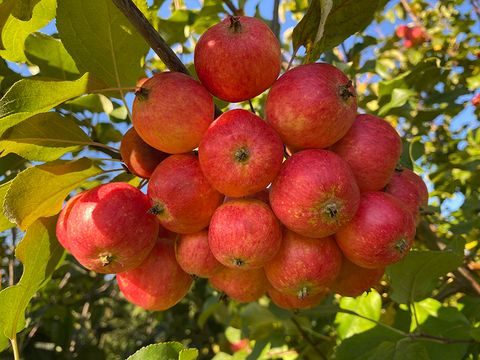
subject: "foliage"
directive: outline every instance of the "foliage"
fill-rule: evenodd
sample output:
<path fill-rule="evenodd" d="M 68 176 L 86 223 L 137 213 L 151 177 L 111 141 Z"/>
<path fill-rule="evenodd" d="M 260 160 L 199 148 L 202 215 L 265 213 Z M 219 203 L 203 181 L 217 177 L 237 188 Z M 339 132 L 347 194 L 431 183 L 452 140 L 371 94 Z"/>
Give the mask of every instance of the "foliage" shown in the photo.
<path fill-rule="evenodd" d="M 196 359 L 322 359 L 476 359 L 480 352 L 479 242 L 480 228 L 480 145 L 479 110 L 468 102 L 480 89 L 479 46 L 480 11 L 475 0 L 419 1 L 283 0 L 279 8 L 284 67 L 321 60 L 332 63 L 346 72 L 356 85 L 360 109 L 386 118 L 402 135 L 404 142 L 403 166 L 416 169 L 429 184 L 430 202 L 417 231 L 415 250 L 401 262 L 390 267 L 378 288 L 356 298 L 329 296 L 318 308 L 293 313 L 275 307 L 265 296 L 258 303 L 242 304 L 225 301 L 202 280 L 197 280 L 188 297 L 170 311 L 151 313 L 131 305 L 119 293 L 112 276 L 103 276 L 84 270 L 70 255 L 64 256 L 54 234 L 55 216 L 68 196 L 107 181 L 126 181 L 139 185 L 139 179 L 125 172 L 118 162 L 119 140 L 131 123 L 129 111 L 137 79 L 167 69 L 160 59 L 151 53 L 145 40 L 109 0 L 4 0 L 0 2 L 0 191 L 4 211 L 0 216 L 0 286 L 0 359 L 12 358 L 9 340 L 17 342 L 24 359 L 117 359 L 129 357 L 135 358 Z M 198 6 L 189 1 L 134 0 L 140 9 L 191 71 L 194 47 L 201 33 L 233 10 L 220 1 L 205 0 Z M 274 27 L 272 1 L 238 1 L 234 12 L 258 16 Z M 407 49 L 393 31 L 401 23 L 414 23 L 426 31 L 426 41 Z M 264 93 L 251 101 L 256 112 L 263 115 Z M 229 345 L 246 338 L 246 347 L 234 353 Z"/>

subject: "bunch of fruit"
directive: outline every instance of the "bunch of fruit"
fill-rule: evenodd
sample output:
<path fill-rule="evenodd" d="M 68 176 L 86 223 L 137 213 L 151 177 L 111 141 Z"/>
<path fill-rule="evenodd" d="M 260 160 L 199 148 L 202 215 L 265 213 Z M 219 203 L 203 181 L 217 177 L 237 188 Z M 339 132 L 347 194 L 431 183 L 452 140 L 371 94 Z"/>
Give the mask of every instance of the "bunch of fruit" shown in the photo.
<path fill-rule="evenodd" d="M 276 305 L 286 308 L 305 308 L 317 305 L 328 292 L 355 297 L 377 283 L 388 265 L 398 261 L 407 254 L 412 244 L 421 206 L 427 204 L 428 192 L 421 178 L 409 170 L 396 169 L 403 143 L 394 128 L 381 118 L 357 114 L 356 95 L 352 82 L 337 67 L 322 63 L 303 65 L 288 71 L 277 80 L 281 64 L 279 43 L 268 27 L 256 18 L 231 17 L 205 31 L 195 49 L 195 67 L 201 83 L 181 73 L 167 72 L 154 75 L 138 88 L 133 106 L 133 128 L 126 133 L 121 144 L 122 158 L 131 172 L 149 180 L 147 194 L 126 183 L 105 184 L 72 197 L 67 203 L 58 220 L 57 233 L 59 241 L 83 266 L 100 273 L 116 273 L 120 290 L 128 300 L 149 310 L 165 310 L 180 301 L 190 289 L 193 276 L 208 278 L 213 287 L 240 302 L 254 301 L 266 293 Z M 252 112 L 241 109 L 229 110 L 214 120 L 213 95 L 230 102 L 248 101 L 269 88 L 264 120 Z"/>
<path fill-rule="evenodd" d="M 403 44 L 405 48 L 410 48 L 416 45 L 419 45 L 426 41 L 428 37 L 426 32 L 421 26 L 415 25 L 408 25 L 402 24 L 396 28 L 396 34 L 398 38 L 403 39 Z"/>

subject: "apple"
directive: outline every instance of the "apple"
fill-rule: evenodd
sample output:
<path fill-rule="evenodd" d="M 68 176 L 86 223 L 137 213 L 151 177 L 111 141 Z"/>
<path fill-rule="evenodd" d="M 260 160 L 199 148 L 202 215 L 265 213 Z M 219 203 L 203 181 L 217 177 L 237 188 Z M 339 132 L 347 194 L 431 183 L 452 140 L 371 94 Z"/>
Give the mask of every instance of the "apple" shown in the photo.
<path fill-rule="evenodd" d="M 283 234 L 283 240 L 280 249 L 272 260 L 265 264 L 265 273 L 270 284 L 277 290 L 283 293 L 303 299 L 312 296 L 325 293 L 326 289 L 331 285 L 339 274 L 342 262 L 342 254 L 333 237 L 329 237 L 318 239 L 305 237 L 289 230 L 285 230 Z"/>
<path fill-rule="evenodd" d="M 230 350 L 234 353 L 243 350 L 243 349 L 250 350 L 250 342 L 248 338 L 245 338 L 238 341 L 230 344 Z"/>
<path fill-rule="evenodd" d="M 282 236 L 279 223 L 269 206 L 260 200 L 250 199 L 237 199 L 225 203 L 216 210 L 211 220 L 208 234 L 210 249 L 217 260 L 225 266 L 233 268 L 250 269 L 262 267 L 265 263 L 274 257 L 280 247 Z"/>
<path fill-rule="evenodd" d="M 354 123 L 345 136 L 331 147 L 332 150 L 348 163 L 356 179 L 358 186 L 362 192 L 369 191 L 377 191 L 383 189 L 387 184 L 394 172 L 396 165 L 399 160 L 402 150 L 402 142 L 400 137 L 396 131 L 388 122 L 381 118 L 367 114 L 358 115 Z"/>
<path fill-rule="evenodd" d="M 410 211 L 416 222 L 417 225 L 420 220 L 420 208 L 428 204 L 428 190 L 422 178 L 409 169 L 397 169 L 393 175 L 389 183 L 386 187 L 385 191 L 401 201 L 406 208 Z"/>
<path fill-rule="evenodd" d="M 176 304 L 186 295 L 190 288 L 192 283 L 192 277 L 181 269 L 176 261 L 173 240 L 159 238 L 150 254 L 139 266 L 132 270 L 118 274 L 116 278 L 120 290 L 127 300 L 147 310 L 162 311 L 171 308 Z"/>
<path fill-rule="evenodd" d="M 320 238 L 332 235 L 352 219 L 358 207 L 360 196 L 359 190 L 352 172 L 347 163 L 336 154 L 327 150 L 313 149 L 300 151 L 289 158 L 283 165 L 279 174 L 272 184 L 270 192 L 270 203 L 275 214 L 284 225 L 291 230 L 308 237 Z"/>
<path fill-rule="evenodd" d="M 425 41 L 426 37 L 425 31 L 419 26 L 413 26 L 410 31 L 410 38 L 413 42 L 417 44 L 421 43 Z"/>
<path fill-rule="evenodd" d="M 224 196 L 212 187 L 203 174 L 197 157 L 192 153 L 171 155 L 157 166 L 149 181 L 147 193 L 153 205 L 150 210 L 152 214 L 156 215 L 162 226 L 173 232 L 181 234 L 195 233 L 207 227 L 216 208 L 222 204 Z"/>
<path fill-rule="evenodd" d="M 129 170 L 133 174 L 143 178 L 149 178 L 158 164 L 169 155 L 152 147 L 143 141 L 134 128 L 130 128 L 124 135 L 121 142 L 120 151 L 122 159 Z"/>
<path fill-rule="evenodd" d="M 298 66 L 288 71 L 275 82 L 269 91 L 265 106 L 266 120 L 278 133 L 285 144 L 290 148 L 298 150 L 310 148 L 325 148 L 333 144 L 342 138 L 354 122 L 357 110 L 356 94 L 351 81 L 347 78 L 345 74 L 332 65 L 324 63 L 317 63 Z"/>
<path fill-rule="evenodd" d="M 205 134 L 200 144 L 198 153 L 201 167 L 206 178 L 218 191 L 228 196 L 237 197 L 251 195 L 265 188 L 275 178 L 279 171 L 283 160 L 283 144 L 277 133 L 259 117 L 248 111 L 241 109 L 234 109 L 226 112 L 213 122 Z"/>
<path fill-rule="evenodd" d="M 266 291 L 268 283 L 263 269 L 254 269 L 244 270 L 223 267 L 213 274 L 209 279 L 212 286 L 216 289 L 223 292 L 230 298 L 239 302 L 252 302 L 258 300 Z"/>
<path fill-rule="evenodd" d="M 199 277 L 208 278 L 219 269 L 222 267 L 211 252 L 208 242 L 208 230 L 204 229 L 196 233 L 181 235 L 176 242 L 176 259 L 182 269 L 189 274 L 195 275 Z"/>
<path fill-rule="evenodd" d="M 225 101 L 232 102 L 240 102 L 253 98 L 269 88 L 276 79 L 280 71 L 281 63 L 280 43 L 267 25 L 260 20 L 252 17 L 240 16 L 231 16 L 211 27 L 201 36 L 195 47 L 194 56 L 194 64 L 197 75 L 204 86 L 215 96 Z"/>
<path fill-rule="evenodd" d="M 477 94 L 473 97 L 471 101 L 472 105 L 478 108 L 480 105 L 480 93 L 478 94 Z"/>
<path fill-rule="evenodd" d="M 328 293 L 328 289 L 315 295 L 309 296 L 302 298 L 297 297 L 299 296 L 283 293 L 270 286 L 268 289 L 267 293 L 273 303 L 277 306 L 284 309 L 306 309 L 314 307 L 318 305 L 326 297 L 324 296 Z"/>
<path fill-rule="evenodd" d="M 235 197 L 225 197 L 224 202 L 227 202 L 239 199 L 256 199 L 261 201 L 267 204 L 269 204 L 269 188 L 265 188 L 254 194 L 245 196 L 239 198 Z"/>
<path fill-rule="evenodd" d="M 59 223 L 59 236 L 63 243 L 68 243 L 67 248 L 80 264 L 89 269 L 99 273 L 117 273 L 127 271 L 138 266 L 148 255 L 155 244 L 159 229 L 159 225 L 155 217 L 147 213 L 150 207 L 150 203 L 147 197 L 139 190 L 133 186 L 126 183 L 116 182 L 98 186 L 85 192 L 77 198 L 73 199 L 71 205 L 66 208 L 64 220 Z"/>
<path fill-rule="evenodd" d="M 397 36 L 397 37 L 401 38 L 406 37 L 409 32 L 410 32 L 410 28 L 407 25 L 403 24 L 397 27 L 395 32 Z"/>
<path fill-rule="evenodd" d="M 68 200 L 59 215 L 56 226 L 56 236 L 60 244 L 69 252 L 71 252 L 70 247 L 69 240 L 67 232 L 68 219 L 71 210 L 75 204 L 84 194 L 84 191 L 75 195 Z"/>
<path fill-rule="evenodd" d="M 214 118 L 214 107 L 213 98 L 201 84 L 185 74 L 176 72 L 165 72 L 157 74 L 142 84 L 135 97 L 132 110 L 132 123 L 139 136 L 149 145 L 161 151 L 172 154 L 188 152 L 198 147 L 202 137 Z"/>
<path fill-rule="evenodd" d="M 340 273 L 333 285 L 332 284 L 331 290 L 336 293 L 343 296 L 355 297 L 360 295 L 364 292 L 368 290 L 379 282 L 385 272 L 385 268 L 383 267 L 373 269 L 369 269 L 361 267 L 344 258 Z"/>
<path fill-rule="evenodd" d="M 412 245 L 415 234 L 415 224 L 412 214 L 405 208 L 401 202 L 391 195 L 383 192 L 367 192 L 362 194 L 360 205 L 356 214 L 352 221 L 338 231 L 334 236 L 344 255 L 353 263 L 364 268 L 381 268 L 391 264 L 397 262 L 407 255 L 409 250 Z"/>

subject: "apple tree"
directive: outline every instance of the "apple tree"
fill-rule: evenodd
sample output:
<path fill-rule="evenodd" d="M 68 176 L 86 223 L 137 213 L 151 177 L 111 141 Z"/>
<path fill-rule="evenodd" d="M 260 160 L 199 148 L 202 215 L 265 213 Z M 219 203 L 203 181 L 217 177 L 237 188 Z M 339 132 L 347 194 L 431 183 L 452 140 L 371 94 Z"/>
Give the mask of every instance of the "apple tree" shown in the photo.
<path fill-rule="evenodd" d="M 0 221 L 0 359 L 262 359 L 476 359 L 480 354 L 480 130 L 479 126 L 480 104 L 480 1 L 455 0 L 437 2 L 428 0 L 236 0 L 171 0 L 0 0 L 0 193 L 3 205 Z M 418 213 L 415 240 L 409 254 L 387 267 L 383 276 L 372 289 L 354 297 L 323 293 L 317 305 L 305 310 L 286 310 L 273 304 L 274 293 L 249 302 L 238 302 L 211 286 L 206 279 L 196 278 L 186 297 L 166 311 L 149 311 L 128 302 L 118 287 L 114 275 L 89 271 L 59 244 L 57 224 L 63 204 L 74 195 L 110 183 L 126 183 L 145 192 L 153 169 L 167 156 L 154 151 L 146 157 L 154 162 L 138 173 L 126 159 L 123 137 L 131 127 L 134 98 L 148 95 L 137 81 L 170 70 L 198 79 L 193 54 L 202 34 L 228 16 L 256 17 L 268 25 L 281 47 L 281 74 L 302 65 L 321 62 L 334 65 L 352 81 L 345 89 L 347 99 L 354 90 L 359 112 L 384 118 L 401 136 L 402 149 L 398 166 L 418 173 L 428 187 L 429 201 Z M 266 92 L 235 104 L 215 98 L 215 117 L 232 109 L 266 118 Z M 185 86 L 184 108 L 191 105 L 194 90 Z M 210 61 L 221 64 L 228 59 L 202 58 L 206 69 Z M 188 287 L 192 281 L 187 277 L 180 286 Z M 169 111 L 167 102 L 156 111 Z M 261 211 L 269 211 L 267 205 L 258 205 Z M 261 249 L 264 256 L 273 245 Z M 294 151 L 286 148 L 286 159 Z M 239 48 L 238 63 L 244 59 Z M 271 228 L 265 238 L 279 229 Z M 228 226 L 232 221 L 218 218 Z"/>

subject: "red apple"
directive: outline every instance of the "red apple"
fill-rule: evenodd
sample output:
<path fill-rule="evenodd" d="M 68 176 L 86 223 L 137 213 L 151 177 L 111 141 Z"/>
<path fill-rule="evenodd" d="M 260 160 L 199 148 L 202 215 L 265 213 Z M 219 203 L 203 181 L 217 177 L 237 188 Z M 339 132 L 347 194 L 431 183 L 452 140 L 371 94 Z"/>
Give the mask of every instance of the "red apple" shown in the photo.
<path fill-rule="evenodd" d="M 238 102 L 250 99 L 260 94 L 271 86 L 280 72 L 281 61 L 280 44 L 268 26 L 259 19 L 244 16 L 236 17 L 231 16 L 208 29 L 200 38 L 195 48 L 194 57 L 195 70 L 201 82 L 212 94 L 221 99 L 230 102 Z"/>
<path fill-rule="evenodd" d="M 472 105 L 476 106 L 474 107 L 479 107 L 480 105 L 480 93 L 478 94 L 477 94 L 473 97 L 471 101 Z"/>
<path fill-rule="evenodd" d="M 241 302 L 252 302 L 257 300 L 265 293 L 268 283 L 263 269 L 259 269 L 241 270 L 224 267 L 213 274 L 210 278 L 211 285 L 216 289 L 223 292 L 232 299 Z"/>
<path fill-rule="evenodd" d="M 222 114 L 208 129 L 199 146 L 199 159 L 202 170 L 208 180 L 219 192 L 232 197 L 239 197 L 253 194 L 265 188 L 275 177 L 279 172 L 283 159 L 283 143 L 274 130 L 259 117 L 248 111 L 241 109 L 235 109 Z"/>
<path fill-rule="evenodd" d="M 382 119 L 372 115 L 365 114 L 358 115 L 353 125 L 344 137 L 330 148 L 346 161 L 352 170 L 361 191 L 377 191 L 383 189 L 391 178 L 402 151 L 402 145 L 401 138 L 393 127 L 389 123 Z"/>
<path fill-rule="evenodd" d="M 309 296 L 303 298 L 299 298 L 298 296 L 283 293 L 270 286 L 267 292 L 272 302 L 277 306 L 284 309 L 306 309 L 314 307 L 318 305 L 324 298 L 328 291 L 326 290 L 315 295 Z"/>
<path fill-rule="evenodd" d="M 332 287 L 332 291 L 340 295 L 345 296 L 355 297 L 360 295 L 364 292 L 368 290 L 379 282 L 383 275 L 385 270 L 383 267 L 375 269 L 369 269 L 358 266 L 345 258 L 343 261 L 340 273 Z"/>
<path fill-rule="evenodd" d="M 348 164 L 337 155 L 331 151 L 315 149 L 313 150 L 306 150 L 296 153 L 285 162 L 278 176 L 273 183 L 270 192 L 270 203 L 275 214 L 286 227 L 304 236 L 319 238 L 328 236 L 333 234 L 352 219 L 358 207 L 360 196 L 359 190 Z"/>
<path fill-rule="evenodd" d="M 426 35 L 424 30 L 419 26 L 413 26 L 411 29 L 410 34 L 410 38 L 413 42 L 418 44 L 423 42 L 424 40 L 425 42 Z"/>
<path fill-rule="evenodd" d="M 75 204 L 84 194 L 84 191 L 75 195 L 68 200 L 59 215 L 56 226 L 56 235 L 59 242 L 67 251 L 71 252 L 70 247 L 69 240 L 67 232 L 68 219 L 71 210 Z"/>
<path fill-rule="evenodd" d="M 325 148 L 333 144 L 342 138 L 354 122 L 357 110 L 356 95 L 351 81 L 338 69 L 330 64 L 322 63 L 301 65 L 285 73 L 275 82 L 269 92 L 265 106 L 266 120 L 279 134 L 285 144 L 291 148 L 298 150 L 310 148 Z"/>
<path fill-rule="evenodd" d="M 198 159 L 194 154 L 175 154 L 162 161 L 156 168 L 149 181 L 147 193 L 153 205 L 151 212 L 157 216 L 161 224 L 168 230 L 182 234 L 195 233 L 207 227 L 215 210 L 223 201 L 223 196 L 212 187 L 202 173 Z"/>
<path fill-rule="evenodd" d="M 75 258 L 85 267 L 99 273 L 116 273 L 126 271 L 136 267 L 147 257 L 154 245 L 159 231 L 159 225 L 155 217 L 147 213 L 150 206 L 148 199 L 141 191 L 129 184 L 117 182 L 101 185 L 88 191 L 76 199 L 67 212 L 63 227 L 66 231 L 60 231 L 60 238 L 67 237 L 68 249 Z"/>
<path fill-rule="evenodd" d="M 409 48 L 413 47 L 414 43 L 411 39 L 405 39 L 403 43 L 404 47 L 408 49 Z"/>
<path fill-rule="evenodd" d="M 284 230 L 282 245 L 275 257 L 270 262 L 266 263 L 264 269 L 269 282 L 276 290 L 302 299 L 308 296 L 314 296 L 321 293 L 323 294 L 339 274 L 342 262 L 342 254 L 333 237 L 328 237 L 321 239 L 316 239 L 305 237 L 288 230 Z"/>
<path fill-rule="evenodd" d="M 395 197 L 383 192 L 367 192 L 362 195 L 359 208 L 355 216 L 351 222 L 339 230 L 335 235 L 337 242 L 345 256 L 352 262 L 359 266 L 367 268 L 381 268 L 401 260 L 408 252 L 413 242 L 415 234 L 415 225 L 413 217 L 407 209 Z"/>
<path fill-rule="evenodd" d="M 132 116 L 132 123 L 141 138 L 152 147 L 167 153 L 183 153 L 193 150 L 198 146 L 203 135 L 214 118 L 214 107 L 213 98 L 201 84 L 185 74 L 173 72 L 164 72 L 155 75 L 143 84 L 136 93 L 136 97 L 133 103 Z"/>
<path fill-rule="evenodd" d="M 238 199 L 225 203 L 216 210 L 211 220 L 208 234 L 210 249 L 219 262 L 228 267 L 247 269 L 260 268 L 276 254 L 281 244 L 282 235 L 279 223 L 269 206 L 260 200 L 248 199 Z"/>
<path fill-rule="evenodd" d="M 120 290 L 129 301 L 147 310 L 162 311 L 172 307 L 180 301 L 188 292 L 192 283 L 192 277 L 183 271 L 176 261 L 173 242 L 168 239 L 163 239 L 159 238 L 155 246 L 148 257 L 135 269 L 117 275 L 117 280 Z"/>
<path fill-rule="evenodd" d="M 395 171 L 395 172 L 386 188 L 386 192 L 392 195 L 403 203 L 403 204 L 411 213 L 418 224 L 420 217 L 420 208 L 428 204 L 428 190 L 422 178 L 409 169 L 403 169 Z"/>
<path fill-rule="evenodd" d="M 122 159 L 129 170 L 133 174 L 143 178 L 149 178 L 158 164 L 168 156 L 168 154 L 161 152 L 145 143 L 137 133 L 134 128 L 130 128 L 123 137 L 121 142 L 120 151 Z"/>
<path fill-rule="evenodd" d="M 233 343 L 230 344 L 230 348 L 233 353 L 237 352 L 244 349 L 250 349 L 250 342 L 248 338 L 244 338 L 237 342 Z"/>
<path fill-rule="evenodd" d="M 183 270 L 188 273 L 200 277 L 208 278 L 219 269 L 222 267 L 211 252 L 208 242 L 208 230 L 203 230 L 196 233 L 183 235 L 179 237 L 176 243 L 176 257 L 177 261 Z"/>
<path fill-rule="evenodd" d="M 410 30 L 408 26 L 403 24 L 397 27 L 395 32 L 397 36 L 397 37 L 402 38 L 406 36 L 409 32 Z"/>
<path fill-rule="evenodd" d="M 234 197 L 225 197 L 224 202 L 227 202 L 239 199 L 256 199 L 261 201 L 267 204 L 269 204 L 269 188 L 266 188 L 252 195 L 249 195 L 238 198 Z"/>

